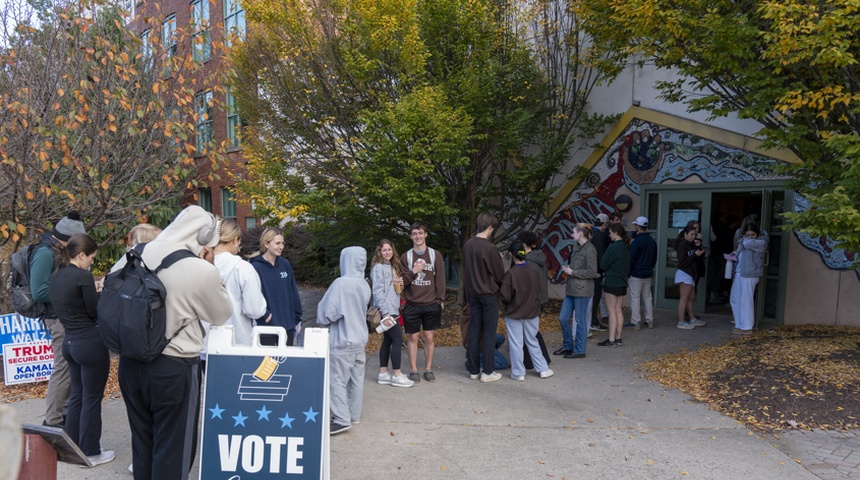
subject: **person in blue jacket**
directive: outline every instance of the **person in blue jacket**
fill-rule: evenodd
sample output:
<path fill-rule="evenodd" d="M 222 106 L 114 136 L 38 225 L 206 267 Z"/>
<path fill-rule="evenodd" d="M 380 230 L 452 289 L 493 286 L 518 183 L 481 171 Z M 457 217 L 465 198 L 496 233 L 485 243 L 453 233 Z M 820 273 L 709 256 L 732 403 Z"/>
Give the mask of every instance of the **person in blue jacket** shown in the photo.
<path fill-rule="evenodd" d="M 301 301 L 292 267 L 289 261 L 281 255 L 284 248 L 284 237 L 281 231 L 275 228 L 266 228 L 262 233 L 260 239 L 260 255 L 251 258 L 250 262 L 257 272 L 261 281 L 262 291 L 268 306 L 268 311 L 260 318 L 255 320 L 258 325 L 278 326 L 284 328 L 287 334 L 287 346 L 293 346 L 296 334 L 301 329 L 302 315 Z M 277 340 L 273 335 L 261 335 L 261 343 L 265 345 L 275 345 Z M 264 321 L 272 315 L 268 323 Z"/>

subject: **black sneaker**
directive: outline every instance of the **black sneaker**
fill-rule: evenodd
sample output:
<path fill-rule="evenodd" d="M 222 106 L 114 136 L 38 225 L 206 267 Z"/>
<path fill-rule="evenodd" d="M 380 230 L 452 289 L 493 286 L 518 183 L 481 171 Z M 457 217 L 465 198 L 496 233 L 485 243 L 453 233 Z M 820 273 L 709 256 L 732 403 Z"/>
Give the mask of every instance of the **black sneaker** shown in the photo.
<path fill-rule="evenodd" d="M 351 427 L 351 425 L 342 425 L 331 422 L 330 427 L 330 435 L 335 435 L 343 433 L 348 431 Z"/>
<path fill-rule="evenodd" d="M 560 356 L 560 355 L 564 355 L 572 353 L 572 351 L 570 350 L 564 349 L 564 347 L 562 347 L 553 352 L 553 355 Z"/>
<path fill-rule="evenodd" d="M 608 339 L 598 343 L 597 345 L 603 347 L 607 346 L 612 347 L 616 346 L 616 342 Z"/>
<path fill-rule="evenodd" d="M 564 355 L 564 358 L 568 359 L 585 358 L 587 354 L 583 353 L 572 353 Z"/>
<path fill-rule="evenodd" d="M 623 345 L 622 341 L 623 340 L 619 338 L 614 341 L 615 346 L 621 346 Z"/>
<path fill-rule="evenodd" d="M 598 324 L 599 325 L 594 325 L 589 328 L 592 330 L 601 332 L 608 331 L 608 328 L 602 325 Z"/>

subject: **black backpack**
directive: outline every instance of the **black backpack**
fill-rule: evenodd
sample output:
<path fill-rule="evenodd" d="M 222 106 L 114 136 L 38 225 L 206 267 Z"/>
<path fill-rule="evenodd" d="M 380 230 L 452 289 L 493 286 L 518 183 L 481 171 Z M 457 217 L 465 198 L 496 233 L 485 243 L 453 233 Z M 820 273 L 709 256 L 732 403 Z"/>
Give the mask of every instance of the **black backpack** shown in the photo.
<path fill-rule="evenodd" d="M 98 303 L 98 323 L 102 338 L 107 348 L 123 357 L 150 362 L 159 356 L 169 343 L 182 329 L 178 331 L 169 340 L 166 336 L 166 288 L 156 274 L 183 258 L 197 257 L 187 249 L 178 250 L 168 255 L 155 270 L 148 269 L 141 256 L 145 244 L 141 244 L 126 253 L 126 264 L 121 270 L 107 275 Z"/>
<path fill-rule="evenodd" d="M 11 279 L 10 286 L 10 299 L 11 305 L 14 311 L 25 317 L 34 318 L 40 318 L 45 314 L 46 308 L 44 303 L 34 301 L 32 294 L 30 282 L 30 267 L 33 254 L 39 247 L 38 242 L 33 244 L 28 245 L 11 255 L 10 260 Z"/>

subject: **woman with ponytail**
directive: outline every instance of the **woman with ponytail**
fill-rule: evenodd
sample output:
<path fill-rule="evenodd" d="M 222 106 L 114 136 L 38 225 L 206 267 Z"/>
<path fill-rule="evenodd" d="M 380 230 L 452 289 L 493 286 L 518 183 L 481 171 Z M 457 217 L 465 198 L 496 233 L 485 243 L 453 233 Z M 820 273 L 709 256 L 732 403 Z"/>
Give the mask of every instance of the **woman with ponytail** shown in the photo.
<path fill-rule="evenodd" d="M 101 411 L 102 399 L 109 374 L 110 364 L 109 353 L 102 340 L 97 321 L 97 310 L 98 296 L 93 275 L 89 271 L 98 250 L 96 243 L 86 234 L 76 234 L 70 238 L 64 246 L 60 243 L 56 260 L 56 267 L 50 282 L 50 300 L 66 332 L 61 353 L 68 364 L 71 386 L 64 429 L 69 436 L 80 448 L 94 466 L 112 461 L 115 455 L 113 451 L 101 449 L 100 442 L 102 428 Z"/>
<path fill-rule="evenodd" d="M 525 381 L 525 373 L 523 344 L 525 344 L 535 369 L 542 379 L 551 377 L 554 372 L 550 370 L 540 348 L 537 336 L 539 325 L 540 303 L 540 271 L 526 261 L 526 249 L 522 241 L 515 241 L 508 248 L 516 264 L 504 275 L 500 290 L 500 299 L 505 306 L 504 313 L 508 336 L 511 365 L 511 378 L 518 381 Z"/>

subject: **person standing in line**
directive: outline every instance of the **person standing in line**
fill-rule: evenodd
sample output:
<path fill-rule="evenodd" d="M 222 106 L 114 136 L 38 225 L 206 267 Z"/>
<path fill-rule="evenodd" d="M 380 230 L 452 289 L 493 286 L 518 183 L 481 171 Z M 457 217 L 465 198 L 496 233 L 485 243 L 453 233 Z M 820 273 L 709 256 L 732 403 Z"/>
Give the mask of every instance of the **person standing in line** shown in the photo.
<path fill-rule="evenodd" d="M 370 274 L 372 290 L 372 302 L 379 310 L 383 318 L 387 316 L 398 319 L 400 315 L 400 294 L 403 284 L 399 259 L 396 249 L 390 240 L 381 239 L 376 247 L 372 261 Z M 401 346 L 403 342 L 403 331 L 398 321 L 393 326 L 383 332 L 383 338 L 379 354 L 380 365 L 377 383 L 381 385 L 390 385 L 394 387 L 408 388 L 413 386 L 414 382 L 401 373 Z M 391 364 L 391 372 L 388 368 L 389 360 Z"/>
<path fill-rule="evenodd" d="M 645 231 L 648 226 L 648 219 L 641 215 L 633 223 L 636 229 L 636 234 L 630 246 L 630 277 L 629 282 L 631 313 L 631 326 L 638 330 L 642 325 L 641 310 L 641 303 L 644 303 L 645 316 L 644 323 L 649 329 L 654 327 L 653 302 L 651 287 L 653 273 L 657 260 L 657 245 L 655 240 Z"/>
<path fill-rule="evenodd" d="M 526 261 L 537 268 L 540 273 L 539 279 L 540 283 L 540 304 L 542 313 L 549 299 L 548 292 L 548 288 L 549 280 L 546 255 L 539 247 L 537 235 L 533 232 L 529 231 L 523 231 L 518 235 L 518 239 L 523 243 L 526 253 Z M 548 352 L 544 338 L 539 330 L 536 336 L 542 353 L 548 364 L 552 362 Z M 524 363 L 526 370 L 534 369 L 534 365 L 531 362 L 530 357 L 524 350 Z M 498 348 L 498 333 L 497 338 L 497 352 Z M 497 369 L 500 362 L 497 361 Z"/>
<path fill-rule="evenodd" d="M 542 379 L 551 377 L 554 373 L 548 366 L 541 352 L 537 338 L 540 318 L 540 286 L 538 269 L 526 262 L 526 249 L 522 241 L 515 241 L 508 248 L 516 264 L 504 275 L 500 289 L 500 296 L 505 308 L 505 319 L 511 359 L 511 378 L 518 381 L 524 381 L 526 372 L 524 363 L 523 346 L 527 348 L 532 363 Z"/>
<path fill-rule="evenodd" d="M 282 254 L 284 247 L 284 235 L 278 228 L 265 228 L 260 237 L 260 255 L 251 258 L 250 262 L 260 277 L 263 295 L 265 297 L 270 315 L 270 320 L 266 322 L 265 317 L 256 320 L 258 325 L 276 326 L 284 329 L 287 334 L 287 346 L 293 346 L 296 334 L 301 328 L 302 318 L 302 310 L 301 299 L 291 264 Z M 266 345 L 276 345 L 277 341 L 276 335 L 261 335 L 261 344 Z"/>
<path fill-rule="evenodd" d="M 678 260 L 678 264 L 675 277 L 675 283 L 679 285 L 680 295 L 678 306 L 678 322 L 676 327 L 680 329 L 691 330 L 698 326 L 704 326 L 705 322 L 696 318 L 694 313 L 693 300 L 695 293 L 695 286 L 699 275 L 697 271 L 698 257 L 704 254 L 704 249 L 697 249 L 694 245 L 694 240 L 698 230 L 694 225 L 688 224 L 677 237 L 675 248 Z M 685 313 L 689 314 L 690 320 L 685 322 Z"/>
<path fill-rule="evenodd" d="M 98 250 L 97 244 L 87 234 L 76 234 L 58 248 L 57 268 L 51 280 L 50 299 L 53 307 L 65 331 L 62 354 L 67 363 L 70 376 L 71 390 L 64 429 L 68 435 L 80 448 L 94 466 L 110 462 L 116 457 L 112 450 L 102 450 L 100 442 L 102 430 L 102 400 L 110 369 L 110 354 L 103 341 L 97 323 L 98 294 L 94 278 L 89 269 L 92 265 Z"/>
<path fill-rule="evenodd" d="M 623 227 L 620 223 L 609 226 L 610 237 L 612 241 L 600 263 L 600 267 L 604 270 L 604 294 L 609 314 L 609 337 L 597 345 L 601 346 L 623 346 L 621 336 L 623 325 L 622 299 L 627 292 L 627 284 L 629 275 L 630 261 L 629 246 L 631 241 Z"/>
<path fill-rule="evenodd" d="M 272 316 L 268 309 L 266 300 L 262 292 L 261 280 L 255 268 L 238 256 L 241 244 L 242 231 L 234 219 L 221 220 L 220 239 L 214 250 L 214 263 L 220 274 L 229 296 L 233 307 L 233 314 L 224 325 L 233 325 L 233 342 L 238 345 L 252 345 L 252 330 L 258 320 L 263 324 L 268 324 Z"/>
<path fill-rule="evenodd" d="M 597 254 L 598 270 L 599 275 L 594 279 L 594 293 L 591 304 L 591 330 L 600 331 L 605 331 L 608 329 L 600 324 L 601 316 L 600 305 L 602 298 L 604 279 L 602 275 L 602 271 L 599 266 L 603 256 L 610 243 L 608 228 L 610 223 L 608 214 L 602 213 L 597 215 L 594 225 L 591 240 Z"/>
<path fill-rule="evenodd" d="M 435 351 L 434 332 L 441 328 L 441 316 L 445 294 L 446 282 L 443 257 L 439 252 L 426 245 L 428 233 L 426 225 L 417 221 L 410 226 L 410 234 L 413 244 L 412 248 L 401 256 L 402 273 L 404 285 L 403 293 L 406 303 L 403 310 L 404 330 L 408 336 L 407 351 L 411 369 L 408 379 L 418 384 L 422 379 L 417 367 L 418 338 L 423 329 L 423 339 L 425 362 L 424 380 L 431 383 L 436 380 L 433 370 L 433 359 Z"/>
<path fill-rule="evenodd" d="M 480 380 L 485 383 L 501 379 L 501 374 L 495 372 L 493 355 L 499 315 L 498 293 L 500 285 L 505 273 L 503 262 L 498 250 L 490 240 L 498 222 L 494 215 L 484 212 L 477 216 L 477 234 L 466 242 L 463 249 L 464 277 L 464 286 L 469 295 L 470 309 L 470 320 L 467 353 L 467 366 L 471 379 Z"/>
<path fill-rule="evenodd" d="M 133 473 L 135 480 L 147 480 L 155 478 L 187 480 L 196 453 L 200 400 L 200 353 L 203 348 L 204 334 L 201 319 L 218 326 L 224 324 L 233 313 L 230 298 L 214 265 L 214 248 L 219 242 L 219 224 L 214 216 L 194 204 L 182 210 L 166 229 L 145 247 L 141 255 L 146 266 L 158 266 L 169 254 L 185 248 L 198 257 L 181 259 L 171 266 L 158 272 L 158 277 L 168 293 L 165 303 L 166 315 L 166 336 L 170 341 L 160 355 L 149 363 L 122 356 L 119 362 L 119 382 L 132 433 Z M 118 262 L 121 269 L 126 260 L 124 256 Z"/>
<path fill-rule="evenodd" d="M 737 335 L 751 335 L 755 322 L 755 310 L 754 295 L 756 286 L 764 273 L 764 256 L 768 249 L 769 235 L 752 222 L 744 225 L 734 253 L 738 259 L 735 269 L 735 277 L 732 287 L 730 299 L 734 321 L 733 333 Z"/>
<path fill-rule="evenodd" d="M 47 406 L 43 425 L 60 428 L 64 428 L 65 410 L 71 387 L 67 363 L 62 353 L 65 336 L 65 331 L 51 303 L 50 294 L 51 279 L 55 264 L 55 260 L 58 249 L 66 244 L 73 235 L 86 233 L 79 213 L 71 210 L 67 215 L 57 222 L 52 231 L 43 233 L 30 263 L 30 287 L 33 300 L 45 304 L 45 311 L 42 320 L 50 335 L 54 356 L 54 363 L 51 377 L 49 378 L 46 399 Z"/>
<path fill-rule="evenodd" d="M 566 294 L 561 307 L 559 317 L 565 339 L 562 349 L 553 353 L 569 359 L 586 357 L 587 338 L 589 334 L 588 321 L 591 312 L 588 308 L 589 303 L 593 297 L 594 279 L 598 277 L 597 256 L 595 248 L 591 241 L 593 229 L 589 224 L 579 223 L 573 228 L 573 238 L 576 243 L 569 258 L 568 265 L 562 267 L 569 277 L 565 289 Z M 575 333 L 571 334 L 570 322 L 572 314 L 575 318 Z"/>
<path fill-rule="evenodd" d="M 366 360 L 365 346 L 368 339 L 368 330 L 366 324 L 366 316 L 367 306 L 371 299 L 371 289 L 364 277 L 367 258 L 366 249 L 357 246 L 343 248 L 340 255 L 340 277 L 335 280 L 327 290 L 317 307 L 317 323 L 329 327 L 330 351 L 330 410 L 331 416 L 330 435 L 336 435 L 348 431 L 352 425 L 360 423 L 362 408 L 364 375 Z"/>

